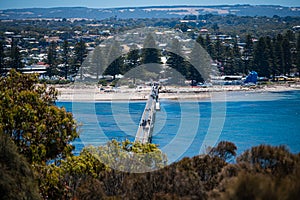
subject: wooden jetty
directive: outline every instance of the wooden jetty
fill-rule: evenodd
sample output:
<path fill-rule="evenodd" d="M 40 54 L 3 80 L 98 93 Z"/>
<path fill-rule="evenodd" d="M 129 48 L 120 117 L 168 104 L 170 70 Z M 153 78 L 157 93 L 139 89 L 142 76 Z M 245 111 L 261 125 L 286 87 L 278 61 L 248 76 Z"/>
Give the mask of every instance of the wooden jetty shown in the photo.
<path fill-rule="evenodd" d="M 159 95 L 159 85 L 153 85 L 150 93 L 144 110 L 142 115 L 138 129 L 135 138 L 135 142 L 140 142 L 144 144 L 147 143 L 151 143 L 152 139 L 152 135 L 155 121 L 155 115 L 157 110 L 160 110 Z"/>

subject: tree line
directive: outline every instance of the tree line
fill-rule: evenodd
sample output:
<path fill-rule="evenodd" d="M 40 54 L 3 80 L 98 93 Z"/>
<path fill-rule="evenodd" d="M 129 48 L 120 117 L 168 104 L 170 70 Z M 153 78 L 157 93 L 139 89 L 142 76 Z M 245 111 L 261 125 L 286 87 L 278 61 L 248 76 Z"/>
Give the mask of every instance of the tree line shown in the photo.
<path fill-rule="evenodd" d="M 154 80 L 158 80 L 159 78 L 168 77 L 176 78 L 176 73 L 180 76 L 174 83 L 178 83 L 179 79 L 183 80 L 192 80 L 195 82 L 202 82 L 207 79 L 210 73 L 210 61 L 209 56 L 201 46 L 196 42 L 189 55 L 184 54 L 181 43 L 176 38 L 171 41 L 172 44 L 167 48 L 160 48 L 152 35 L 148 34 L 144 40 L 143 48 L 138 48 L 136 44 L 128 45 L 130 48 L 128 52 L 124 54 L 121 44 L 117 41 L 112 41 L 104 47 L 97 46 L 92 53 L 88 56 L 87 61 L 82 67 L 85 73 L 94 77 L 94 79 L 99 80 L 102 76 L 100 75 L 110 75 L 116 78 L 116 75 L 121 74 L 134 79 L 140 79 L 144 81 Z M 162 60 L 163 57 L 167 59 L 164 63 Z"/>
<path fill-rule="evenodd" d="M 290 30 L 283 34 L 279 34 L 275 37 L 265 36 L 260 37 L 257 41 L 253 41 L 254 38 L 250 35 L 247 35 L 246 38 L 242 38 L 241 41 L 244 41 L 242 51 L 239 47 L 237 38 L 235 38 L 233 43 L 225 42 L 221 40 L 217 35 L 216 41 L 212 41 L 208 34 L 206 37 L 200 35 L 197 40 L 207 51 L 215 62 L 219 64 L 219 69 L 221 73 L 229 75 L 238 74 L 246 75 L 250 71 L 254 70 L 258 72 L 259 76 L 269 78 L 281 75 L 300 74 L 300 34 L 297 34 Z"/>
<path fill-rule="evenodd" d="M 81 38 L 75 45 L 73 50 L 70 49 L 70 44 L 66 39 L 60 44 L 53 41 L 49 43 L 47 50 L 47 57 L 44 63 L 48 64 L 46 71 L 45 76 L 48 76 L 50 80 L 53 77 L 61 77 L 67 79 L 71 79 L 76 76 L 78 72 L 80 67 L 87 55 L 87 50 L 85 42 Z M 10 69 L 14 69 L 18 71 L 23 71 L 25 66 L 24 65 L 23 58 L 20 52 L 18 45 L 18 40 L 14 38 L 9 49 L 4 49 L 4 42 L 0 41 L 0 74 L 6 74 Z M 60 47 L 61 51 L 58 51 L 58 47 Z"/>

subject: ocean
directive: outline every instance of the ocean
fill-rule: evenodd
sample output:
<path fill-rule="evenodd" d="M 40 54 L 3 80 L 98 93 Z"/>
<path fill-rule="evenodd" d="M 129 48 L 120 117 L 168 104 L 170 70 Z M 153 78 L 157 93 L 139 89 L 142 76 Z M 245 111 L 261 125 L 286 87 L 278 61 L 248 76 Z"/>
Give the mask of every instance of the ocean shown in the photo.
<path fill-rule="evenodd" d="M 167 154 L 169 163 L 176 161 L 186 156 L 190 157 L 207 152 L 207 148 L 216 144 L 221 141 L 229 141 L 235 143 L 238 155 L 251 147 L 262 144 L 277 145 L 286 145 L 291 152 L 296 153 L 300 153 L 300 91 L 289 91 L 285 92 L 232 92 L 212 94 L 212 98 L 195 101 L 191 101 L 161 100 L 161 110 L 156 113 L 155 125 L 153 134 L 152 143 L 157 144 L 162 151 Z M 75 149 L 74 153 L 78 154 L 83 147 L 89 145 L 104 145 L 108 140 L 115 139 L 121 141 L 127 139 L 133 141 L 138 127 L 139 121 L 146 102 L 138 101 L 122 102 L 57 102 L 58 106 L 65 107 L 67 111 L 72 112 L 75 118 L 80 124 L 80 138 L 74 141 Z"/>

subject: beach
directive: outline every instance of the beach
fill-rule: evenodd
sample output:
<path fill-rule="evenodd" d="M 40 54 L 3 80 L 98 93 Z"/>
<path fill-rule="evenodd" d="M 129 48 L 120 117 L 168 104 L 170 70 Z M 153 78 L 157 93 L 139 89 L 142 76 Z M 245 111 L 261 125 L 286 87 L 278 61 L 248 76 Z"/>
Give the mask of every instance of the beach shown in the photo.
<path fill-rule="evenodd" d="M 58 101 L 126 101 L 143 101 L 147 99 L 151 91 L 151 86 L 140 86 L 136 88 L 128 88 L 127 86 L 123 86 L 115 88 L 109 87 L 100 87 L 95 84 L 91 84 L 73 83 L 75 84 L 59 85 L 51 85 L 58 90 Z M 300 90 L 300 83 L 295 83 L 289 84 L 274 84 L 266 85 L 246 86 L 234 85 L 220 86 L 220 85 L 208 87 L 197 87 L 187 86 L 183 87 L 175 86 L 162 86 L 160 90 L 159 98 L 169 100 L 199 100 L 207 98 L 210 98 L 212 93 L 217 93 L 237 91 L 258 92 L 278 92 L 296 90 Z"/>

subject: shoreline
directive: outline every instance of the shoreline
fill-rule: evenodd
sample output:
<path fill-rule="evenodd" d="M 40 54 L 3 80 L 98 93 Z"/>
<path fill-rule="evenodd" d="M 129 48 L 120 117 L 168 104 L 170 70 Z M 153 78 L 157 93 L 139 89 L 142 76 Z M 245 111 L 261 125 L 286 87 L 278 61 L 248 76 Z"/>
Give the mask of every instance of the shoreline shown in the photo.
<path fill-rule="evenodd" d="M 118 102 L 131 101 L 146 101 L 150 93 L 151 88 L 149 86 L 145 86 L 139 89 L 134 88 L 130 88 L 123 86 L 117 89 L 113 89 L 108 87 L 102 91 L 97 85 L 91 85 L 73 84 L 71 85 L 48 85 L 55 87 L 58 92 L 58 97 L 57 101 L 66 102 L 66 101 L 83 102 L 109 102 L 114 101 Z M 191 87 L 163 86 L 161 90 L 159 95 L 161 100 L 178 100 L 182 101 L 199 100 L 203 100 L 211 98 L 215 94 L 220 94 L 230 92 L 249 92 L 253 93 L 270 92 L 283 92 L 287 91 L 300 90 L 300 83 L 296 84 L 282 84 L 250 86 L 246 87 L 238 85 L 218 86 L 214 86 L 205 88 L 199 87 Z"/>

